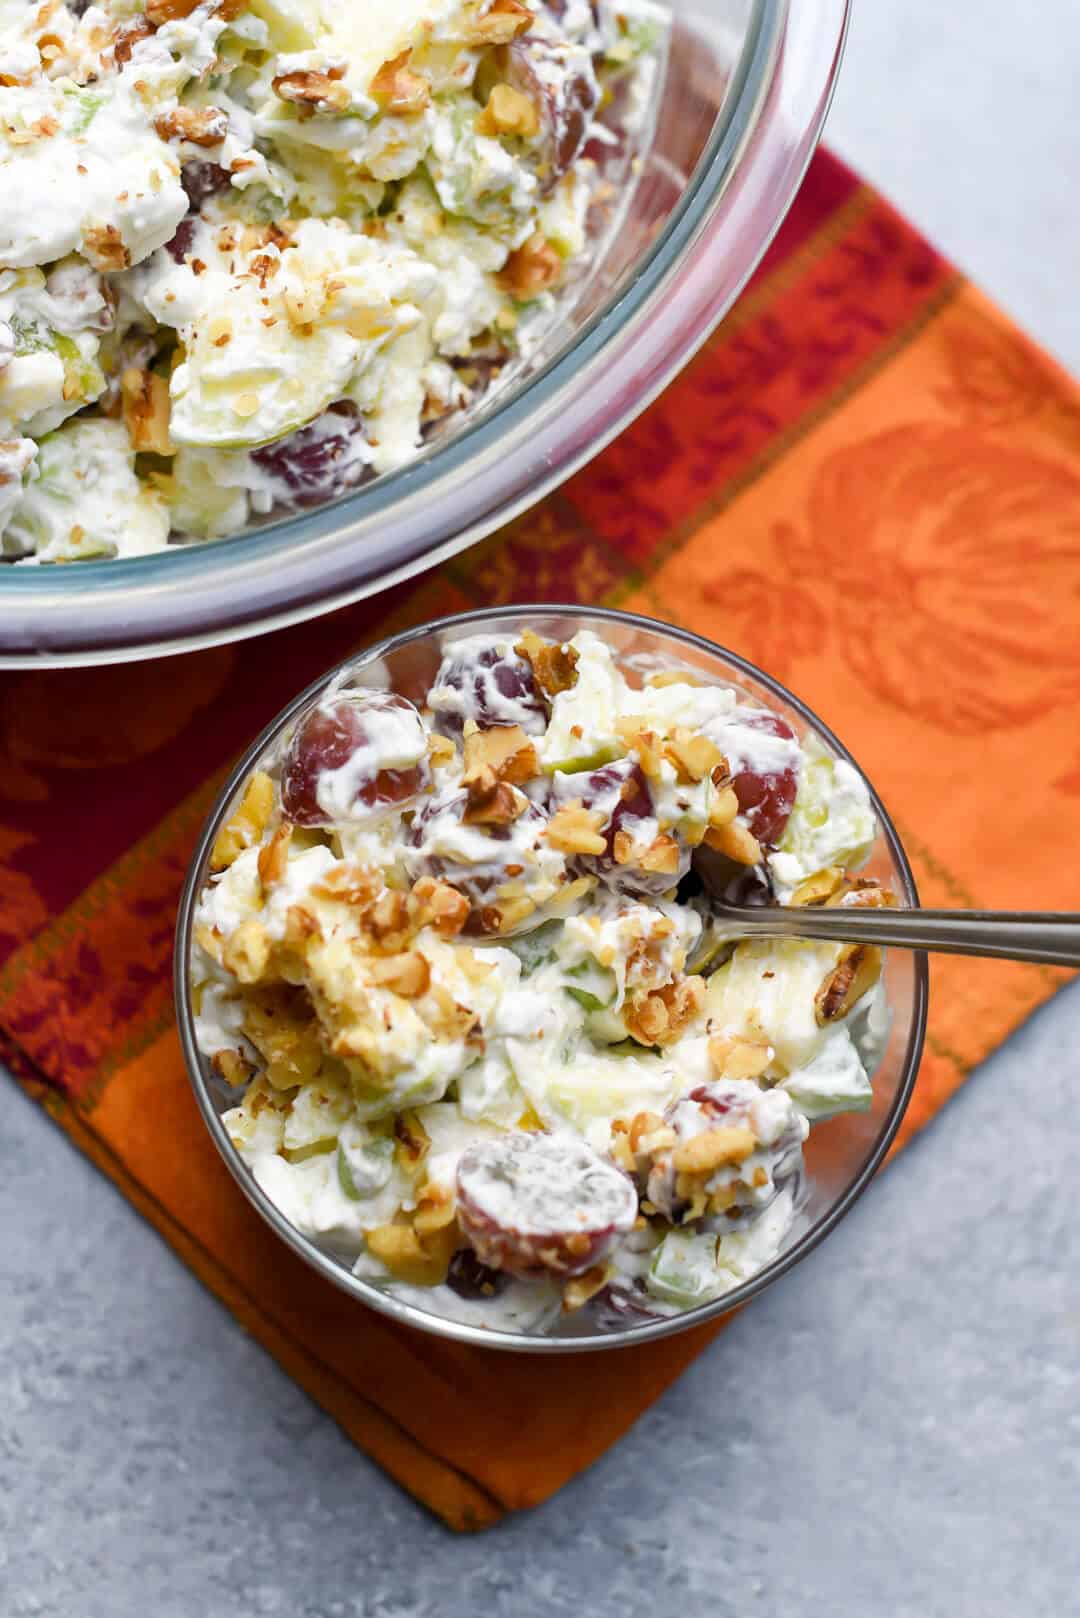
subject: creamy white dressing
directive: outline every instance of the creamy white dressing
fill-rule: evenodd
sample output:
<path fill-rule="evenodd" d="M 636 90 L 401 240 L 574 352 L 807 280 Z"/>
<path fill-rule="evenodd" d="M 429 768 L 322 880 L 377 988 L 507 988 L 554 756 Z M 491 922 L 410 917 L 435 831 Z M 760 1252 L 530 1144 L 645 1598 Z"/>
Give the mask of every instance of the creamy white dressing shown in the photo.
<path fill-rule="evenodd" d="M 526 46 L 503 41 L 532 95 L 537 129 L 523 133 L 483 124 L 501 21 L 473 0 L 351 0 L 257 0 L 233 17 L 211 0 L 156 29 L 132 0 L 102 0 L 77 17 L 66 2 L 0 6 L 0 272 L 43 273 L 74 256 L 87 274 L 103 279 L 112 328 L 44 319 L 33 344 L 4 361 L 7 321 L 0 306 L 0 444 L 24 437 L 37 443 L 92 408 L 127 427 L 133 447 L 156 457 L 129 469 L 136 488 L 122 502 L 125 520 L 85 537 L 35 501 L 26 468 L 0 483 L 0 520 L 15 531 L 0 556 L 48 562 L 143 555 L 171 541 L 222 538 L 282 511 L 326 502 L 416 457 L 434 421 L 450 420 L 531 352 L 589 250 L 586 226 L 598 172 L 583 150 L 610 112 L 624 153 L 604 174 L 608 187 L 631 182 L 635 135 L 623 130 L 621 109 L 667 25 L 648 0 L 627 0 L 616 13 L 537 6 Z M 78 443 L 49 459 L 54 502 L 77 503 Z M 121 391 L 121 378 L 133 371 L 155 395 L 149 429 Z M 584 87 L 598 110 L 582 119 L 579 144 L 551 170 Z M 540 285 L 511 257 L 531 242 L 543 245 Z M 397 64 L 407 94 L 403 106 L 389 64 Z"/>
<path fill-rule="evenodd" d="M 496 828 L 465 824 L 460 728 L 480 712 L 486 725 L 528 720 L 538 754 L 549 764 L 550 727 L 557 722 L 587 754 L 617 745 L 627 757 L 614 722 L 655 693 L 648 719 L 664 735 L 687 720 L 723 737 L 740 767 L 789 768 L 795 747 L 799 794 L 794 819 L 851 823 L 861 783 L 811 743 L 799 744 L 741 725 L 735 692 L 678 683 L 638 688 L 628 682 L 604 643 L 590 635 L 575 636 L 578 670 L 592 704 L 562 692 L 545 709 L 511 642 L 477 638 L 446 647 L 427 710 L 364 706 L 365 731 L 354 753 L 316 782 L 319 806 L 332 822 L 322 842 L 293 838 L 282 874 L 259 876 L 259 844 L 243 851 L 201 894 L 196 919 L 221 951 L 244 923 L 257 923 L 270 949 L 296 949 L 288 942 L 298 909 L 313 919 L 303 978 L 324 1066 L 308 1081 L 281 1093 L 259 1076 L 225 1119 L 231 1138 L 263 1189 L 305 1234 L 354 1260 L 356 1274 L 421 1308 L 498 1329 L 553 1330 L 560 1318 L 560 1282 L 509 1275 L 510 1262 L 499 1239 L 453 1271 L 449 1282 L 422 1287 L 388 1269 L 366 1237 L 386 1225 L 408 1222 L 425 1195 L 456 1202 L 465 1227 L 506 1232 L 533 1265 L 537 1243 L 556 1246 L 576 1230 L 593 1242 L 599 1229 L 617 1231 L 579 1261 L 610 1266 L 611 1310 L 667 1312 L 717 1298 L 780 1252 L 795 1217 L 803 1144 L 811 1123 L 870 1104 L 870 1075 L 888 1032 L 888 1007 L 880 989 L 865 995 L 853 1015 L 819 1027 L 815 1004 L 841 947 L 795 940 L 737 944 L 704 987 L 673 1039 L 654 1048 L 633 1039 L 630 1028 L 645 996 L 668 995 L 684 981 L 702 934 L 702 906 L 599 883 L 560 910 L 552 898 L 579 868 L 546 840 L 550 814 L 573 800 L 572 777 L 564 770 L 527 782 L 522 814 Z M 431 874 L 469 894 L 472 922 L 446 936 L 429 923 L 391 945 L 423 959 L 424 982 L 402 997 L 379 975 L 382 955 L 365 942 L 360 899 L 334 893 L 361 865 L 389 883 L 386 901 Z M 639 1114 L 662 1120 L 684 1142 L 719 1127 L 750 1128 L 754 1145 L 702 1180 L 706 1197 L 718 1199 L 685 1224 L 671 1151 L 659 1151 L 635 1182 L 627 1174 L 622 1142 Z M 201 1049 L 237 1052 L 257 1068 L 263 1064 L 246 1023 L 245 988 L 200 947 L 193 962 Z M 436 767 L 436 788 L 403 814 L 391 807 L 366 825 L 351 820 L 357 789 L 383 771 L 413 768 L 426 756 L 435 722 L 459 738 Z M 473 924 L 506 883 L 541 901 L 505 938 Z M 715 1052 L 747 1039 L 766 1051 L 758 1080 L 718 1078 Z M 421 1156 L 410 1169 L 392 1141 L 420 1130 Z M 647 1183 L 654 1211 L 632 1230 Z M 673 785 L 654 776 L 648 791 L 659 799 Z M 289 956 L 287 983 L 299 982 L 295 954 Z M 483 1266 L 506 1262 L 495 1285 Z"/>

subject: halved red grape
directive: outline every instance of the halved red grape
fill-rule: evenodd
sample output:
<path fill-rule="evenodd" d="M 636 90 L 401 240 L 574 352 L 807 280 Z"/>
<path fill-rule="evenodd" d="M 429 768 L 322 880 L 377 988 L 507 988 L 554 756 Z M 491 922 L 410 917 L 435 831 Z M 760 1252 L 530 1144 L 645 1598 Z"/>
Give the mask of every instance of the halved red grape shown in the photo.
<path fill-rule="evenodd" d="M 345 692 L 324 700 L 300 720 L 290 742 L 282 766 L 281 794 L 284 817 L 298 825 L 317 826 L 364 818 L 411 804 L 430 786 L 431 776 L 426 754 L 426 731 L 414 705 L 396 694 L 381 692 Z"/>
<path fill-rule="evenodd" d="M 676 837 L 674 863 L 665 860 L 663 870 L 648 869 L 639 862 L 658 835 L 654 805 L 647 777 L 636 759 L 623 758 L 590 772 L 560 773 L 554 779 L 555 804 L 580 801 L 584 808 L 604 814 L 600 830 L 607 846 L 603 855 L 575 855 L 572 866 L 577 874 L 594 875 L 616 891 L 642 896 L 657 896 L 676 886 L 689 868 L 691 850 Z M 624 832 L 636 848 L 636 858 L 628 862 L 616 860 L 616 835 Z"/>
<path fill-rule="evenodd" d="M 775 846 L 782 837 L 794 804 L 797 790 L 800 749 L 794 730 L 785 719 L 770 710 L 762 709 L 736 709 L 731 717 L 708 726 L 708 735 L 723 751 L 733 775 L 733 786 L 749 829 L 762 845 Z"/>
<path fill-rule="evenodd" d="M 229 171 L 220 165 L 206 160 L 197 160 L 183 164 L 180 177 L 181 183 L 193 210 L 198 211 L 208 197 L 230 188 L 232 176 Z"/>
<path fill-rule="evenodd" d="M 513 1134 L 472 1145 L 459 1160 L 457 1175 L 457 1218 L 468 1242 L 485 1265 L 525 1277 L 548 1271 L 564 1276 L 579 1275 L 605 1260 L 621 1237 L 631 1230 L 638 1214 L 638 1195 L 629 1177 L 581 1140 L 544 1134 Z"/>
<path fill-rule="evenodd" d="M 194 244 L 196 221 L 194 215 L 189 214 L 180 221 L 173 236 L 165 245 L 165 251 L 179 264 L 183 264 L 187 256 L 192 250 Z"/>
<path fill-rule="evenodd" d="M 344 402 L 332 406 L 316 420 L 276 441 L 252 452 L 251 459 L 267 477 L 269 493 L 275 505 L 300 506 L 316 505 L 334 498 L 371 478 L 370 455 L 360 415 L 354 406 Z"/>
<path fill-rule="evenodd" d="M 460 735 L 466 720 L 473 720 L 480 729 L 518 725 L 529 735 L 543 734 L 548 715 L 529 660 L 515 650 L 512 641 L 476 636 L 459 641 L 448 647 L 428 696 L 428 704 L 435 716 L 435 727 L 445 735 Z"/>

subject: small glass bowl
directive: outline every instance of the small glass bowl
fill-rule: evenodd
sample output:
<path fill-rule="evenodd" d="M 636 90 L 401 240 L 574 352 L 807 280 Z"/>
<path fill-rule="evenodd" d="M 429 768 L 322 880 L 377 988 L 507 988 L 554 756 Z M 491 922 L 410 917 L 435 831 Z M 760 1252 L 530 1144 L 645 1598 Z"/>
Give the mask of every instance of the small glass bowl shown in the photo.
<path fill-rule="evenodd" d="M 274 1230 L 314 1269 L 368 1307 L 432 1334 L 481 1346 L 533 1353 L 563 1353 L 628 1345 L 674 1334 L 720 1316 L 756 1296 L 815 1247 L 838 1223 L 867 1185 L 896 1134 L 912 1093 L 924 1042 L 928 988 L 926 955 L 908 950 L 887 953 L 883 981 L 892 1018 L 888 1040 L 873 1079 L 873 1103 L 867 1112 L 838 1115 L 813 1129 L 805 1147 L 805 1184 L 799 1214 L 776 1259 L 746 1282 L 716 1300 L 676 1316 L 592 1330 L 576 1316 L 567 1317 L 561 1336 L 535 1336 L 462 1324 L 402 1302 L 353 1274 L 348 1261 L 321 1247 L 292 1226 L 257 1183 L 228 1136 L 221 1117 L 240 1097 L 216 1075 L 198 1047 L 192 1005 L 190 970 L 193 919 L 199 895 L 207 879 L 210 852 L 221 825 L 235 809 L 246 780 L 301 712 L 315 704 L 331 681 L 346 672 L 350 684 L 391 690 L 421 703 L 437 671 L 444 643 L 465 634 L 513 635 L 527 628 L 559 642 L 590 628 L 610 644 L 623 664 L 680 666 L 730 686 L 785 716 L 801 738 L 813 732 L 839 757 L 857 763 L 821 721 L 781 684 L 744 660 L 695 635 L 638 616 L 610 610 L 529 605 L 464 614 L 435 621 L 380 642 L 312 683 L 264 730 L 237 765 L 210 814 L 185 883 L 176 932 L 175 993 L 181 1043 L 197 1102 L 219 1152 L 249 1200 Z M 913 876 L 895 829 L 871 787 L 880 832 L 865 871 L 892 888 L 906 907 L 919 904 Z"/>
<path fill-rule="evenodd" d="M 839 67 L 851 0 L 668 0 L 674 19 L 666 74 L 658 93 L 655 126 L 618 223 L 523 371 L 409 464 L 336 501 L 212 543 L 171 545 L 152 555 L 63 566 L 0 565 L 0 669 L 109 663 L 220 644 L 308 619 L 396 584 L 464 549 L 535 503 L 588 461 L 656 397 L 731 307 L 763 255 L 792 202 L 820 135 Z"/>

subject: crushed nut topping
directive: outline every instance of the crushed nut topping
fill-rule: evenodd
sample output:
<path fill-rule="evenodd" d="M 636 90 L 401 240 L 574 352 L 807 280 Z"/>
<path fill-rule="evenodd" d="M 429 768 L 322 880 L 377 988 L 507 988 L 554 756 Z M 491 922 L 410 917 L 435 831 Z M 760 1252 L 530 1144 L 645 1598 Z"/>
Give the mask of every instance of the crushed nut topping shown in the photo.
<path fill-rule="evenodd" d="M 407 115 L 421 112 L 431 102 L 431 86 L 425 77 L 410 70 L 411 51 L 407 50 L 394 59 L 383 64 L 371 82 L 370 95 L 390 115 Z"/>
<path fill-rule="evenodd" d="M 837 965 L 824 979 L 815 997 L 815 1017 L 819 1026 L 841 1019 L 849 1013 L 857 1002 L 879 979 L 882 967 L 882 952 L 875 946 L 850 944 L 843 946 Z"/>
<path fill-rule="evenodd" d="M 525 630 L 515 650 L 528 659 L 537 682 L 544 693 L 551 699 L 563 691 L 572 689 L 577 682 L 577 666 L 580 654 L 572 647 L 567 645 L 557 645 L 547 642 L 530 630 Z"/>
<path fill-rule="evenodd" d="M 556 285 L 562 276 L 564 265 L 563 258 L 540 231 L 532 234 L 523 245 L 510 253 L 503 268 L 496 277 L 498 284 L 518 298 L 529 299 Z"/>

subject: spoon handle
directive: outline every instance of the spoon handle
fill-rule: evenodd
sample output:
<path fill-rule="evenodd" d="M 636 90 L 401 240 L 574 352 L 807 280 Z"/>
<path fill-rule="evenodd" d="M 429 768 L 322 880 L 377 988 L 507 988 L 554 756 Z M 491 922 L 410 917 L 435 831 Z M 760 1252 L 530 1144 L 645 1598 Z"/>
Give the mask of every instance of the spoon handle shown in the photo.
<path fill-rule="evenodd" d="M 1080 967 L 1080 913 L 964 911 L 917 909 L 866 909 L 851 907 L 746 907 L 725 905 L 717 908 L 717 919 L 725 932 L 744 937 L 801 938 L 906 947 L 938 952 Z"/>

